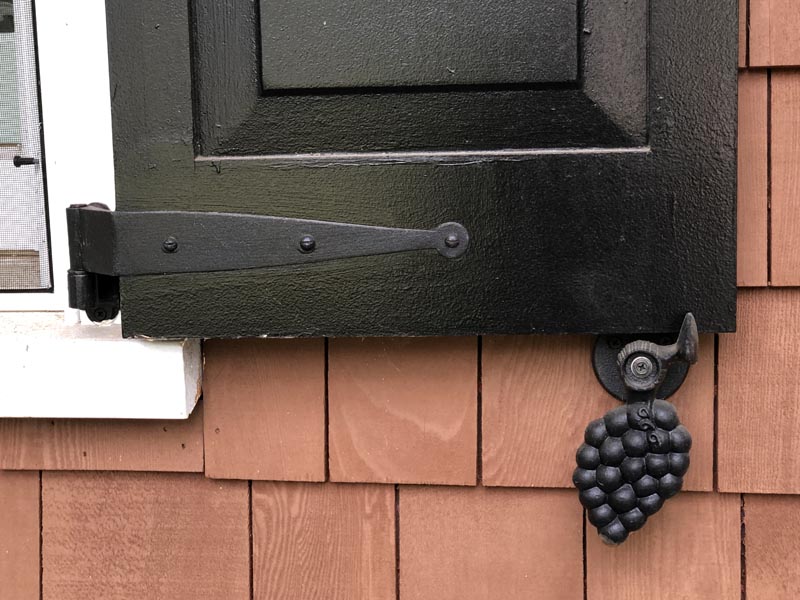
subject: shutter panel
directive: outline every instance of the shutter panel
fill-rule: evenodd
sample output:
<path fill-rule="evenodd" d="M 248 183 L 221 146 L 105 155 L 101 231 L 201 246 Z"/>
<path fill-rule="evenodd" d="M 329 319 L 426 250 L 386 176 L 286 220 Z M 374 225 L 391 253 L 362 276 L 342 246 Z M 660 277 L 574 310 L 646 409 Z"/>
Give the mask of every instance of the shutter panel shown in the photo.
<path fill-rule="evenodd" d="M 108 18 L 118 211 L 227 212 L 423 230 L 454 221 L 469 232 L 469 250 L 451 261 L 431 249 L 235 271 L 123 276 L 120 280 L 124 334 L 164 337 L 399 335 L 554 332 L 624 333 L 677 330 L 686 312 L 694 313 L 701 331 L 731 331 L 735 326 L 737 0 L 710 3 L 535 0 L 502 2 L 350 0 L 334 4 L 321 0 L 141 1 L 108 0 Z"/>

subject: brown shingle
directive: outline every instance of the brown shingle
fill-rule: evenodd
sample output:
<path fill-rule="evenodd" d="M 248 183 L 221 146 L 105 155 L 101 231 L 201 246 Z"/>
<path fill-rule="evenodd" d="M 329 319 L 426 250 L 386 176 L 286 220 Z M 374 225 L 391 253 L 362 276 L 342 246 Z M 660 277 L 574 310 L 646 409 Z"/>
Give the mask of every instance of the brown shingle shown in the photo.
<path fill-rule="evenodd" d="M 767 186 L 767 157 L 768 135 L 767 127 L 768 99 L 767 73 L 762 71 L 744 71 L 739 75 L 739 99 L 738 128 L 739 142 L 738 165 L 738 200 L 737 223 L 738 230 L 737 261 L 737 282 L 739 286 L 767 286 L 767 227 L 768 209 Z"/>
<path fill-rule="evenodd" d="M 244 600 L 249 597 L 248 483 L 244 482 L 214 481 L 192 474 L 44 472 L 42 478 L 42 522 L 43 598 L 50 600 L 195 599 Z"/>
<path fill-rule="evenodd" d="M 746 600 L 766 600 L 800 598 L 800 570 L 797 563 L 797 557 L 800 552 L 800 498 L 793 496 L 764 496 L 747 494 L 744 498 L 746 565 Z"/>
<path fill-rule="evenodd" d="M 747 29 L 748 25 L 747 20 L 748 0 L 739 0 L 739 51 L 738 66 L 744 69 L 747 65 L 747 50 L 748 38 Z"/>
<path fill-rule="evenodd" d="M 718 484 L 721 491 L 767 493 L 800 493 L 800 438 L 797 434 L 800 424 L 800 371 L 797 367 L 797 357 L 800 353 L 800 289 L 761 289 L 739 291 L 737 334 L 720 334 L 718 410 Z"/>
<path fill-rule="evenodd" d="M 0 600 L 37 600 L 39 596 L 39 475 L 38 471 L 14 472 L 0 472 Z"/>
<path fill-rule="evenodd" d="M 400 489 L 399 503 L 400 561 L 400 599 L 406 600 L 518 600 L 536 598 L 551 600 L 579 600 L 583 599 L 582 513 L 575 494 L 565 490 L 502 489 L 487 488 L 404 487 Z"/>
<path fill-rule="evenodd" d="M 613 548 L 603 544 L 591 526 L 587 526 L 587 600 L 640 600 L 644 598 L 679 598 L 683 600 L 739 599 L 740 586 L 740 495 L 724 495 L 708 493 L 682 493 L 667 502 L 662 510 L 651 518 L 641 531 L 633 533 L 623 545 Z"/>
<path fill-rule="evenodd" d="M 170 420 L 158 421 L 136 420 L 50 419 L 0 419 L 0 469 L 89 470 L 201 472 L 203 471 L 203 409 L 201 401 L 187 420 Z"/>
<path fill-rule="evenodd" d="M 205 470 L 208 477 L 272 480 L 323 481 L 325 474 L 325 361 L 323 340 L 280 340 L 245 339 L 241 340 L 210 340 L 205 343 L 204 400 L 206 405 L 205 426 Z"/>
<path fill-rule="evenodd" d="M 330 341 L 329 378 L 329 407 L 330 473 L 332 481 L 456 484 L 470 485 L 476 482 L 477 429 L 477 338 L 373 338 L 369 339 L 334 339 Z"/>
<path fill-rule="evenodd" d="M 796 0 L 750 0 L 750 66 L 800 66 L 800 10 Z"/>
<path fill-rule="evenodd" d="M 777 286 L 800 286 L 800 70 L 786 71 L 774 71 L 771 75 L 772 108 L 771 145 L 771 222 L 772 236 L 771 269 L 771 284 Z M 799 16 L 800 7 L 795 5 Z"/>
<path fill-rule="evenodd" d="M 394 504 L 395 492 L 393 486 L 343 484 L 274 483 L 255 482 L 253 486 L 253 565 L 254 599 L 259 600 L 395 600 L 395 521 Z"/>

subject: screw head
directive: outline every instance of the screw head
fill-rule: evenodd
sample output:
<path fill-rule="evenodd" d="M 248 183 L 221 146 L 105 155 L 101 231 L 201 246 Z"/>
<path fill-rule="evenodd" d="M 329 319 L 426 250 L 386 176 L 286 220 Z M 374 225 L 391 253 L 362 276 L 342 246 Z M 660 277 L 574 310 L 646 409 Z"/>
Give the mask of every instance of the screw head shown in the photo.
<path fill-rule="evenodd" d="M 634 357 L 630 367 L 631 373 L 636 377 L 640 379 L 645 379 L 653 373 L 655 366 L 653 362 L 649 357 L 643 356 Z"/>
<path fill-rule="evenodd" d="M 460 241 L 458 237 L 455 233 L 450 233 L 445 239 L 445 245 L 449 248 L 456 248 L 460 245 Z"/>
<path fill-rule="evenodd" d="M 162 248 L 163 252 L 168 253 L 175 253 L 178 248 L 178 243 L 175 237 L 171 236 L 165 239 L 162 243 Z"/>
<path fill-rule="evenodd" d="M 299 243 L 300 249 L 303 253 L 309 253 L 314 251 L 316 247 L 316 242 L 313 236 L 307 235 L 302 237 Z"/>

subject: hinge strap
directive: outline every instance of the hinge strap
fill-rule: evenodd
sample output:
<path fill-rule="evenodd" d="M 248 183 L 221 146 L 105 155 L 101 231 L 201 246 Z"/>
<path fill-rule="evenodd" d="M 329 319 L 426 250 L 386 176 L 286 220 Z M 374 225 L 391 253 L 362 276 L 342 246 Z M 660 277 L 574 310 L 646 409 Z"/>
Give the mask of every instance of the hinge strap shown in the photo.
<path fill-rule="evenodd" d="M 135 275 L 225 271 L 310 263 L 346 258 L 410 251 L 435 250 L 445 258 L 457 258 L 465 253 L 469 244 L 469 234 L 461 224 L 449 222 L 429 230 L 395 228 L 235 213 L 161 211 L 143 212 L 115 212 L 100 204 L 70 206 L 67 211 L 70 253 L 70 306 L 88 311 L 93 303 L 105 305 L 99 316 L 108 315 L 108 304 L 119 304 L 118 281 L 114 295 L 114 282 L 101 278 Z"/>

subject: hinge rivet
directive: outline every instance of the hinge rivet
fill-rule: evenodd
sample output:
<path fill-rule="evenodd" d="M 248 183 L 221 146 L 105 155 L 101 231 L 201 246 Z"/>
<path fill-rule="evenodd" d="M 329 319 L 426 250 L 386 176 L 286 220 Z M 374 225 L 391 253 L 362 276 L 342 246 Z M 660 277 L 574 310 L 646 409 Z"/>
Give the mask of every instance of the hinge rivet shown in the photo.
<path fill-rule="evenodd" d="M 316 242 L 314 238 L 309 235 L 305 235 L 307 236 L 302 237 L 299 244 L 301 251 L 306 253 L 313 252 L 316 246 Z"/>
<path fill-rule="evenodd" d="M 456 234 L 451 233 L 446 237 L 445 241 L 445 245 L 449 248 L 456 248 L 460 245 L 460 240 Z"/>
<path fill-rule="evenodd" d="M 173 253 L 177 251 L 178 247 L 178 242 L 174 237 L 170 236 L 163 241 L 162 246 L 162 250 L 166 253 Z"/>

